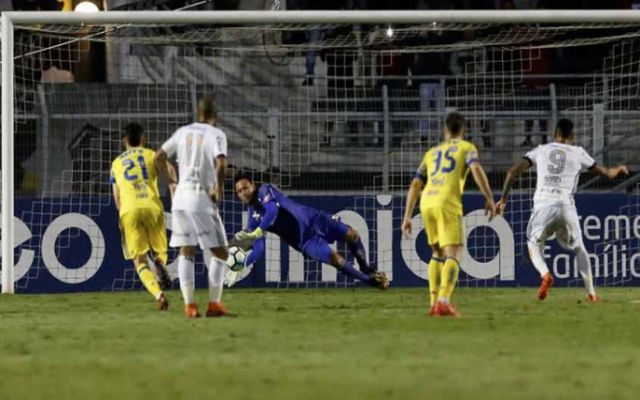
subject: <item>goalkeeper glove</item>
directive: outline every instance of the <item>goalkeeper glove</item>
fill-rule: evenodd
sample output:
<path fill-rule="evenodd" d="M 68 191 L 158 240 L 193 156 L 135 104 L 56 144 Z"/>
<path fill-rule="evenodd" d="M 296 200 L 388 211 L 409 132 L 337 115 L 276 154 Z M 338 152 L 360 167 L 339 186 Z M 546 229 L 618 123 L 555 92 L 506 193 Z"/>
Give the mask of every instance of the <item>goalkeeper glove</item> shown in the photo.
<path fill-rule="evenodd" d="M 228 269 L 225 273 L 224 280 L 224 284 L 228 287 L 230 287 L 234 285 L 239 279 L 240 271 L 233 271 Z"/>
<path fill-rule="evenodd" d="M 263 232 L 261 228 L 259 227 L 252 232 L 245 231 L 241 231 L 235 234 L 234 237 L 237 241 L 242 242 L 248 242 L 252 243 L 256 240 L 259 239 L 263 236 Z"/>

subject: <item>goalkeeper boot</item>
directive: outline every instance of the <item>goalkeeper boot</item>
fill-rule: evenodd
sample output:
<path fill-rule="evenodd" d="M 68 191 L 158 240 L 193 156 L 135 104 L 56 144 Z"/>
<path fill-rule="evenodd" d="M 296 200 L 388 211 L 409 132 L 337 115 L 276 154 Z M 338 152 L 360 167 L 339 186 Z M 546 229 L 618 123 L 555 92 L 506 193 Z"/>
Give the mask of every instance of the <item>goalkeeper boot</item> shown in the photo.
<path fill-rule="evenodd" d="M 163 264 L 156 262 L 157 272 L 158 275 L 160 288 L 163 290 L 167 290 L 171 289 L 172 283 L 172 281 L 168 273 L 166 268 Z"/>
<path fill-rule="evenodd" d="M 599 302 L 600 300 L 599 296 L 596 295 L 598 294 L 593 293 L 595 294 L 588 294 L 587 298 L 588 302 L 592 303 Z"/>
<path fill-rule="evenodd" d="M 216 317 L 229 316 L 231 315 L 227 310 L 223 303 L 219 302 L 215 303 L 209 302 L 208 307 L 206 314 L 206 317 Z"/>
<path fill-rule="evenodd" d="M 386 290 L 389 286 L 389 282 L 388 278 L 384 272 L 375 272 L 370 274 L 369 275 L 369 276 L 371 280 L 371 286 L 382 290 Z"/>
<path fill-rule="evenodd" d="M 163 311 L 167 311 L 169 307 L 169 303 L 164 294 L 163 292 L 158 299 L 156 301 L 156 305 L 159 310 Z"/>
<path fill-rule="evenodd" d="M 553 276 L 548 272 L 543 276 L 542 281 L 540 287 L 537 292 L 537 298 L 541 301 L 545 299 L 547 297 L 548 293 L 550 287 L 553 286 L 554 282 Z"/>
<path fill-rule="evenodd" d="M 185 305 L 185 316 L 188 318 L 200 318 L 201 316 L 195 303 L 193 303 Z"/>

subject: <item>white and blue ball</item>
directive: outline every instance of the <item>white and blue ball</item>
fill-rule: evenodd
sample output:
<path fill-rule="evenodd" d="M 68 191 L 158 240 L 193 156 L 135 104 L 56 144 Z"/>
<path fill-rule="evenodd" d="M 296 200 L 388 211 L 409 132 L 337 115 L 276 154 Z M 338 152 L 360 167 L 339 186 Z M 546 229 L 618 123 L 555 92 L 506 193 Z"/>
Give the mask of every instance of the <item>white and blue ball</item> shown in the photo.
<path fill-rule="evenodd" d="M 229 255 L 226 262 L 230 270 L 234 271 L 238 271 L 242 270 L 245 266 L 246 256 L 247 258 L 246 252 L 240 248 L 236 246 L 231 246 L 228 250 Z"/>

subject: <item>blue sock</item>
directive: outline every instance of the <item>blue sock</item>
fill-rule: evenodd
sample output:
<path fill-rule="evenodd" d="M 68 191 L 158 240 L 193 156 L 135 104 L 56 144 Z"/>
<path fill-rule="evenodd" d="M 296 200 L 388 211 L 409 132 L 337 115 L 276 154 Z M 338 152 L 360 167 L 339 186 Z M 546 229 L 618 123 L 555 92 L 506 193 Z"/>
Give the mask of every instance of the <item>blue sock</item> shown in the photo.
<path fill-rule="evenodd" d="M 369 284 L 371 283 L 371 280 L 368 275 L 354 268 L 352 263 L 348 262 L 345 261 L 345 265 L 340 270 L 342 273 L 353 278 L 357 279 Z"/>
<path fill-rule="evenodd" d="M 353 255 L 357 262 L 359 266 L 361 271 L 365 273 L 371 273 L 376 271 L 368 265 L 366 257 L 366 253 L 362 242 L 359 237 L 355 242 L 348 244 L 349 251 Z"/>

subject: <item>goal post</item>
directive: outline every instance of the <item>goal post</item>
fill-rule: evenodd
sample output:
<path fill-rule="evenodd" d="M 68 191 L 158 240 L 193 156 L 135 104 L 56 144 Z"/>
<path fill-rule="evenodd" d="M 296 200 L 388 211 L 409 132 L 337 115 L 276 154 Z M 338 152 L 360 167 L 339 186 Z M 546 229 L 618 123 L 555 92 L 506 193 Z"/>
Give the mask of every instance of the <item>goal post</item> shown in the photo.
<path fill-rule="evenodd" d="M 113 32 L 124 27 L 200 26 L 204 29 L 219 26 L 222 34 L 211 29 L 194 38 L 201 43 L 211 36 L 229 43 L 203 50 L 222 51 L 234 46 L 258 46 L 243 42 L 242 27 L 279 31 L 300 31 L 318 25 L 335 27 L 361 25 L 369 27 L 367 39 L 363 40 L 365 29 L 320 45 L 292 43 L 273 46 L 263 37 L 259 46 L 273 48 L 280 63 L 274 61 L 274 54 L 266 54 L 272 64 L 287 65 L 291 51 L 298 54 L 323 47 L 352 50 L 367 41 L 379 44 L 386 52 L 369 51 L 357 61 L 358 54 L 340 58 L 330 54 L 336 68 L 360 70 L 360 75 L 354 78 L 362 81 L 379 76 L 374 61 L 384 64 L 388 54 L 452 52 L 457 49 L 474 50 L 490 46 L 502 46 L 498 52 L 481 60 L 471 57 L 457 77 L 457 83 L 447 94 L 453 99 L 446 109 L 459 109 L 472 115 L 475 129 L 481 131 L 490 115 L 499 115 L 505 102 L 516 110 L 521 106 L 510 91 L 522 81 L 521 77 L 528 61 L 536 58 L 540 50 L 550 47 L 576 46 L 638 38 L 638 31 L 615 32 L 608 36 L 579 39 L 557 35 L 579 28 L 603 31 L 608 27 L 637 27 L 640 22 L 640 10 L 481 10 L 423 11 L 419 10 L 387 11 L 109 11 L 90 14 L 58 12 L 4 12 L 1 17 L 2 79 L 2 293 L 14 293 L 14 203 L 16 90 L 15 59 L 25 54 L 15 54 L 14 34 L 18 27 L 32 26 L 34 33 L 77 41 L 84 40 L 77 27 Z M 265 177 L 276 175 L 284 182 L 290 182 L 305 166 L 311 150 L 317 151 L 328 144 L 322 141 L 327 136 L 317 120 L 330 119 L 332 129 L 358 130 L 357 122 L 348 120 L 349 113 L 361 113 L 364 122 L 377 127 L 370 133 L 384 132 L 383 158 L 385 162 L 382 185 L 373 185 L 382 192 L 401 193 L 406 182 L 407 165 L 415 163 L 416 149 L 429 144 L 435 130 L 431 123 L 442 118 L 443 109 L 418 112 L 383 85 L 384 106 L 392 106 L 383 112 L 354 82 L 346 90 L 342 84 L 346 77 L 339 77 L 337 91 L 353 97 L 329 102 L 316 88 L 296 97 L 309 99 L 310 106 L 290 109 L 284 114 L 276 107 L 254 115 L 237 113 L 238 117 L 246 116 L 258 119 L 279 129 L 284 122 L 291 131 L 302 130 L 310 137 L 298 136 L 296 145 L 283 150 L 281 135 L 267 135 L 272 141 L 259 144 L 252 150 L 279 161 L 264 172 Z M 484 37 L 475 40 L 462 38 L 455 43 L 405 49 L 384 38 L 385 29 L 393 27 L 408 38 L 441 29 L 459 33 L 469 29 L 508 24 L 537 24 L 541 26 L 524 32 L 522 36 L 488 32 Z M 194 81 L 213 88 L 214 80 L 197 81 L 199 71 L 185 71 L 179 88 L 165 89 L 167 111 L 185 99 L 195 97 Z M 418 130 L 426 128 L 429 138 L 426 142 L 421 132 L 390 151 L 389 130 L 406 129 L 408 120 L 417 116 L 421 119 Z M 490 86 L 499 85 L 497 97 L 502 96 L 489 112 L 481 97 L 487 93 L 494 95 Z M 508 64 L 503 57 L 519 46 L 530 46 L 533 50 L 513 57 L 519 64 Z M 557 110 L 553 113 L 584 116 L 592 110 L 591 104 L 569 110 Z M 176 115 L 154 123 L 172 126 L 190 112 L 180 110 Z M 179 35 L 157 43 L 176 47 L 192 38 Z M 498 78 L 492 78 L 483 70 L 489 62 L 502 68 Z M 479 248 L 496 247 L 495 240 L 482 235 Z M 290 255 L 289 259 L 301 262 L 295 276 L 303 276 L 307 270 L 297 256 Z M 638 74 L 628 68 L 629 61 L 620 56 L 625 68 L 620 74 Z M 224 29 L 240 32 L 239 37 L 224 38 Z M 522 213 L 519 221 L 526 217 L 524 199 L 517 212 Z M 48 49 L 42 44 L 42 48 L 25 46 L 30 53 Z M 282 103 L 290 105 L 288 93 L 281 91 Z M 326 165 L 335 164 L 338 157 L 320 160 Z M 125 118 L 123 113 L 113 127 L 118 129 Z M 291 172 L 281 173 L 281 164 L 288 164 Z M 236 204 L 228 207 L 236 214 L 242 208 Z M 279 270 L 265 272 L 274 276 L 286 274 Z M 620 84 L 635 85 L 634 81 L 621 79 Z M 163 55 L 169 61 L 174 53 L 168 51 Z M 533 110 L 532 115 L 543 115 L 542 110 Z M 198 55 L 199 50 L 189 50 L 189 55 Z M 274 240 L 269 243 L 279 248 L 280 242 Z M 305 118 L 314 113 L 314 122 Z M 145 109 L 136 115 L 147 115 Z M 547 23 L 552 29 L 544 31 Z M 36 82 L 27 82 L 35 88 Z M 591 129 L 585 125 L 579 129 Z"/>

